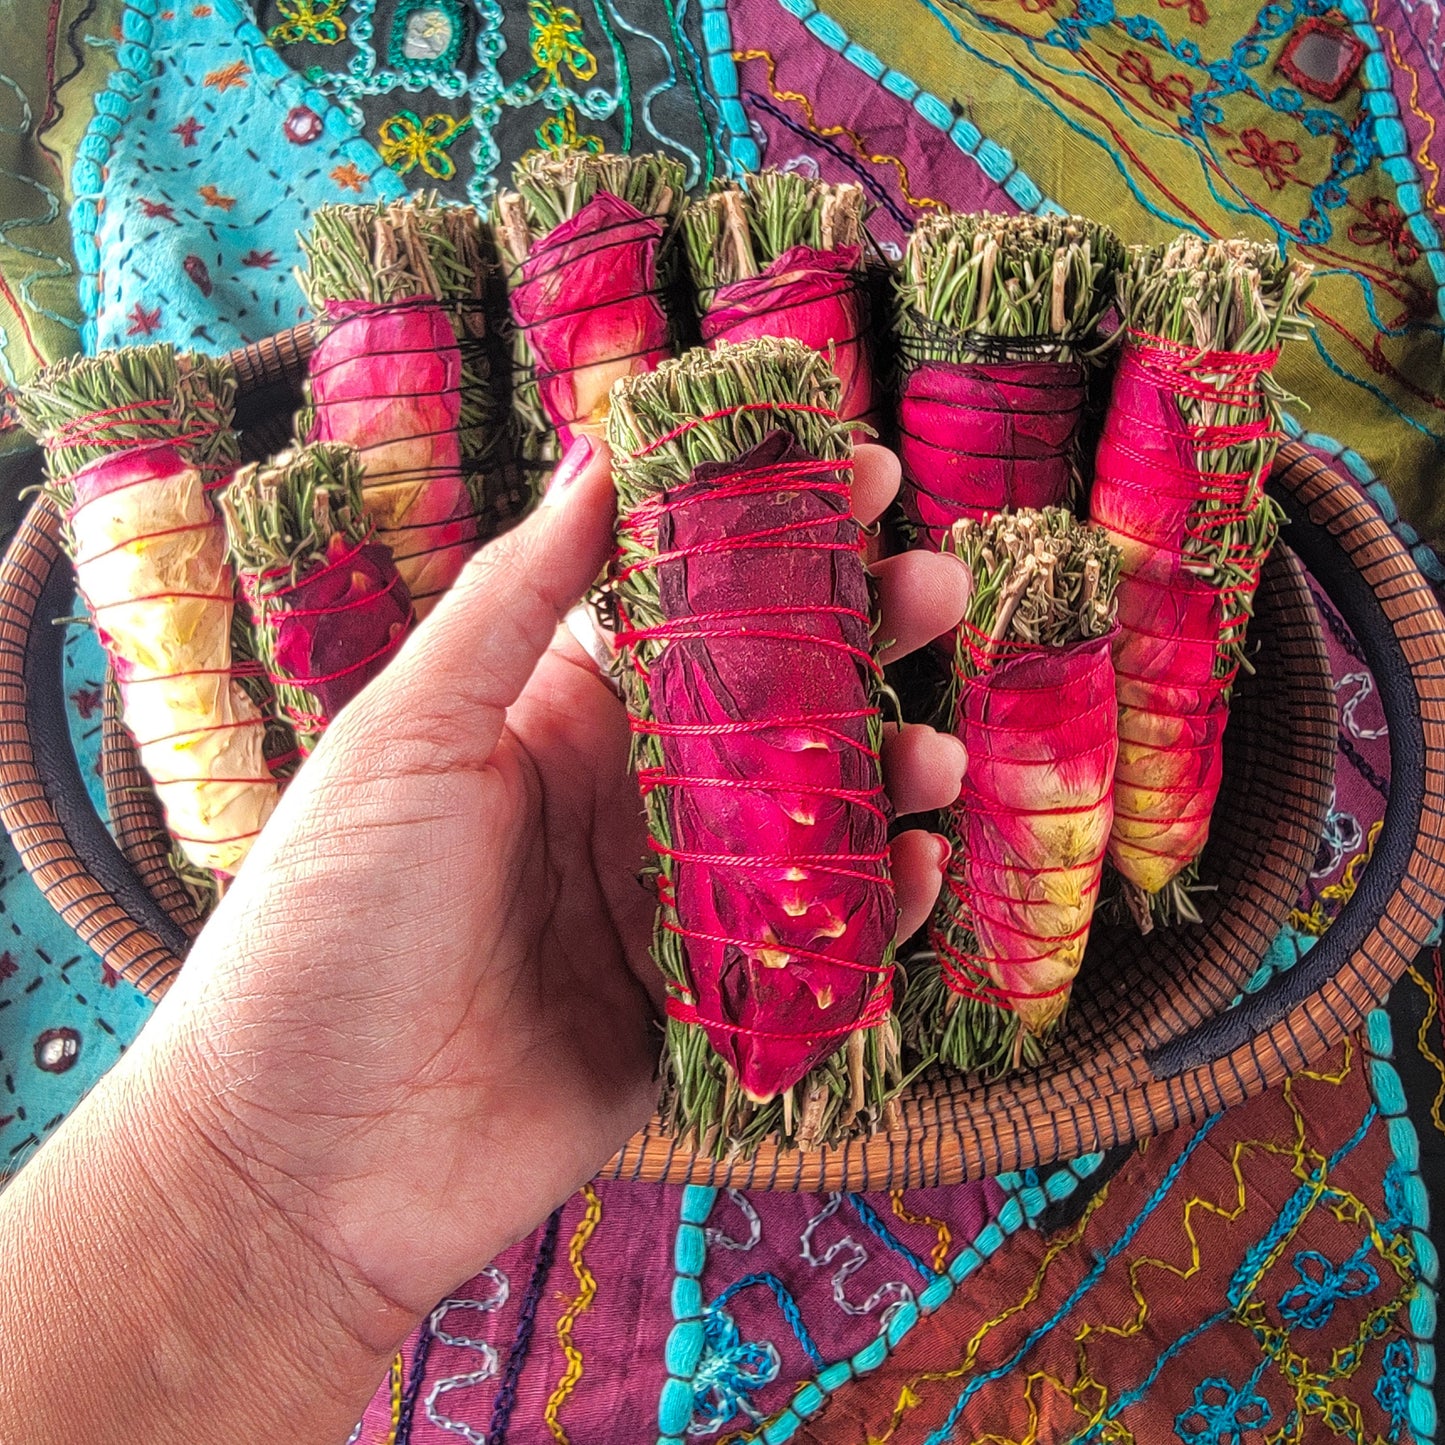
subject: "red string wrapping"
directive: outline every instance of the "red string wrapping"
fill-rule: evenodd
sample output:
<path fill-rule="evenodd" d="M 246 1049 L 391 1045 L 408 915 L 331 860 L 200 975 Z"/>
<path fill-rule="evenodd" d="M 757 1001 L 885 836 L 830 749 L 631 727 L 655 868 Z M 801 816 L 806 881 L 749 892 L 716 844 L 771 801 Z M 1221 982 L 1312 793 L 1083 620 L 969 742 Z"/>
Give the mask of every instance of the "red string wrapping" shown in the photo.
<path fill-rule="evenodd" d="M 1155 894 L 1201 853 L 1222 774 L 1222 743 L 1232 686 L 1264 555 L 1257 536 L 1269 455 L 1279 439 L 1260 387 L 1279 352 L 1204 351 L 1132 331 L 1125 337 L 1097 462 L 1090 514 L 1121 547 L 1123 562 L 1118 592 L 1120 635 L 1115 654 L 1122 742 L 1109 856 L 1129 884 Z M 1205 419 L 1189 422 L 1181 410 L 1181 398 L 1193 403 Z M 1202 577 L 1200 555 L 1213 553 L 1216 576 Z M 1244 453 L 1246 464 L 1227 460 L 1234 449 Z"/>
<path fill-rule="evenodd" d="M 151 449 L 173 449 L 186 456 L 201 474 L 208 492 L 223 486 L 234 466 L 234 458 L 199 459 L 200 444 L 214 441 L 230 424 L 220 403 L 210 397 L 197 399 L 196 406 L 211 415 L 183 419 L 175 414 L 176 402 L 173 398 L 138 399 L 62 421 L 42 437 L 42 444 L 52 456 L 80 448 L 107 453 L 135 452 Z"/>
<path fill-rule="evenodd" d="M 951 992 L 1017 1013 L 1028 1033 L 1042 1033 L 1061 1016 L 1086 945 L 1112 818 L 1112 779 L 1119 745 L 1110 634 L 1054 648 L 990 637 L 965 623 L 958 650 L 969 665 L 956 667 L 958 694 L 954 731 L 968 750 L 970 765 L 949 823 L 955 848 L 929 934 L 944 979 Z"/>
<path fill-rule="evenodd" d="M 193 424 L 188 428 L 167 413 L 174 403 L 166 398 L 135 401 L 70 419 L 48 433 L 43 442 L 52 455 L 74 447 L 97 449 L 114 456 L 153 457 L 162 471 L 172 466 L 172 455 L 180 456 L 201 475 L 204 492 L 212 494 L 229 481 L 234 466 L 231 461 L 198 462 L 184 444 L 213 439 L 223 430 L 219 423 Z M 110 500 L 132 488 L 154 485 L 156 478 L 145 465 L 137 465 L 124 476 L 109 468 L 102 487 L 74 486 L 74 479 L 100 466 L 103 458 L 72 475 L 72 501 L 65 514 L 73 535 L 77 517 L 88 507 L 101 500 Z M 146 542 L 155 542 L 190 533 L 225 535 L 223 526 L 213 508 L 205 508 L 206 516 L 125 538 L 100 551 L 71 558 L 78 575 L 92 570 L 93 564 Z M 191 600 L 234 602 L 234 594 L 186 593 L 168 590 L 97 605 L 87 599 L 87 608 L 98 621 L 97 609 L 150 601 Z M 216 669 L 238 679 L 265 676 L 253 659 L 237 659 L 229 669 Z M 193 669 L 188 673 L 144 677 L 138 681 L 167 681 L 183 676 L 207 676 L 213 670 Z M 268 765 L 274 775 L 293 759 L 294 754 L 268 756 Z M 149 435 L 139 440 L 132 434 L 139 430 Z"/>
<path fill-rule="evenodd" d="M 78 589 L 93 619 L 121 692 L 122 712 L 166 815 L 168 827 L 193 863 L 226 875 L 234 872 L 274 806 L 277 788 L 263 753 L 265 722 L 236 679 L 258 673 L 254 663 L 233 662 L 230 648 L 235 579 L 225 559 L 225 530 L 205 492 L 210 488 L 201 470 L 167 442 L 128 442 L 110 427 L 108 413 L 99 430 L 107 438 L 105 454 L 68 478 L 73 500 L 67 510 L 67 529 L 73 542 Z M 87 435 L 86 419 L 79 419 L 70 436 Z M 146 528 L 141 517 L 162 523 Z"/>
<path fill-rule="evenodd" d="M 870 648 L 870 607 L 844 464 L 806 458 L 783 431 L 733 463 L 698 467 L 685 482 L 636 506 L 621 520 L 614 575 L 622 605 L 618 643 L 645 687 L 646 707 L 632 717 L 632 730 L 651 744 L 637 773 L 656 825 L 650 846 L 662 862 L 659 929 L 679 954 L 686 983 L 671 979 L 667 1013 L 677 1023 L 700 1026 L 751 1097 L 769 1098 L 800 1080 L 854 1031 L 881 1025 L 890 1010 L 895 905 L 888 867 L 888 805 L 882 789 L 871 688 L 879 670 Z M 682 424 L 644 449 L 653 455 L 701 423 L 750 410 L 820 411 L 795 404 L 747 403 Z"/>
<path fill-rule="evenodd" d="M 327 303 L 330 329 L 313 354 L 307 376 L 313 419 L 307 441 L 346 443 L 357 450 L 363 466 L 363 504 L 376 529 L 376 540 L 390 550 L 420 618 L 450 586 L 480 539 L 480 516 L 474 495 L 481 461 L 463 455 L 461 422 L 467 351 L 458 340 L 451 316 L 466 303 L 442 303 L 428 295 L 385 304 L 357 301 Z M 467 341 L 467 347 L 481 347 L 478 339 Z"/>
<path fill-rule="evenodd" d="M 337 713 L 383 669 L 401 645 L 415 618 L 412 602 L 391 553 L 368 534 L 357 541 L 334 535 L 326 551 L 296 578 L 291 566 L 241 573 L 242 589 L 262 638 L 262 649 L 280 706 L 295 730 L 301 755 L 308 756 Z"/>

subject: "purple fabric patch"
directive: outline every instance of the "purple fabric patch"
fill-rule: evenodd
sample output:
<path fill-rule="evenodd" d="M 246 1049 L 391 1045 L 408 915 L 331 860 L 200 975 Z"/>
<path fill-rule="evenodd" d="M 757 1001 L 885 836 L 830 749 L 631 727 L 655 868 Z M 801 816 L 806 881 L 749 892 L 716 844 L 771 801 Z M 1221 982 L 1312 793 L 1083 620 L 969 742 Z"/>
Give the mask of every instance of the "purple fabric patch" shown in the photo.
<path fill-rule="evenodd" d="M 668 1378 L 667 1345 L 674 1323 L 675 1248 L 685 1191 L 677 1187 L 600 1183 L 570 1198 L 559 1213 L 550 1261 L 546 1225 L 499 1256 L 490 1269 L 452 1292 L 402 1350 L 399 1393 L 393 1376 L 382 1385 L 353 1437 L 353 1445 L 386 1445 L 399 1424 L 395 1445 L 455 1445 L 458 1439 L 499 1444 L 497 1398 L 506 1381 L 514 1384 L 505 1437 L 517 1445 L 550 1440 L 553 1422 L 574 1442 L 654 1438 L 659 1397 Z M 890 1307 L 917 1297 L 932 1279 L 935 1264 L 967 1247 L 997 1212 L 1003 1193 L 990 1182 L 951 1189 L 909 1191 L 896 1200 L 886 1192 L 863 1195 L 718 1192 L 705 1228 L 708 1245 L 700 1279 L 702 1303 L 716 1324 L 698 1371 L 699 1410 L 711 1409 L 734 1429 L 750 1426 L 747 1407 L 765 1414 L 778 1410 L 822 1365 L 848 1357 L 877 1338 Z"/>
<path fill-rule="evenodd" d="M 923 122 L 911 105 L 863 75 L 857 67 L 823 44 L 773 0 L 732 0 L 728 7 L 735 55 L 739 56 L 740 97 L 767 165 L 861 183 L 878 208 L 869 219 L 869 230 L 886 249 L 899 246 L 920 215 L 943 202 L 960 211 L 1018 212 L 1019 207 L 946 132 Z"/>

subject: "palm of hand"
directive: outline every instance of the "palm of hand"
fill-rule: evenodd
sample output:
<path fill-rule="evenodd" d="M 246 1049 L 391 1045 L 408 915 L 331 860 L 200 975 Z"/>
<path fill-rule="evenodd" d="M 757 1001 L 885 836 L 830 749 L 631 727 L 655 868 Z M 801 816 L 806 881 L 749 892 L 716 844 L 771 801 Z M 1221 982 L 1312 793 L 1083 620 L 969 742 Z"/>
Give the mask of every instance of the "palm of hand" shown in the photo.
<path fill-rule="evenodd" d="M 651 1111 L 658 1033 L 647 991 L 657 984 L 647 953 L 654 900 L 636 876 L 646 856 L 641 808 L 627 766 L 628 727 L 622 706 L 557 620 L 597 572 L 610 540 L 610 488 L 604 464 L 582 474 L 567 500 L 487 550 L 380 679 L 347 709 L 291 788 L 142 1043 L 203 1082 L 195 1125 L 211 1133 L 221 1154 L 345 1274 L 414 1315 L 468 1276 L 593 1173 Z M 888 633 L 903 651 L 954 624 L 964 591 L 947 559 L 914 555 L 879 568 Z M 956 793 L 960 763 L 928 729 L 906 729 L 885 752 L 885 772 L 900 813 L 943 805 Z M 905 932 L 922 920 L 938 887 L 938 859 L 928 835 L 912 832 L 895 841 L 894 868 Z M 888 484 L 859 514 L 881 512 Z M 478 640 L 476 618 L 488 618 L 494 635 Z"/>
<path fill-rule="evenodd" d="M 224 1081 L 224 1107 L 210 1122 L 259 1185 L 291 1211 L 291 1181 L 307 1180 L 302 1223 L 390 1299 L 420 1310 L 455 1283 L 481 1222 L 569 1194 L 652 1110 L 657 1037 L 652 1006 L 635 970 L 645 965 L 653 901 L 636 877 L 646 839 L 636 789 L 626 770 L 627 728 L 623 707 L 595 671 L 559 646 L 547 651 L 484 763 L 469 767 L 416 766 L 417 758 L 446 752 L 438 737 L 399 747 L 389 708 L 357 706 L 298 777 L 284 804 L 286 846 L 278 858 L 253 855 L 164 1008 L 200 984 L 199 1069 Z M 266 1076 L 234 1086 L 231 1061 L 211 1050 L 239 1028 L 264 1040 Z M 229 939 L 219 958 L 205 953 L 212 935 Z"/>

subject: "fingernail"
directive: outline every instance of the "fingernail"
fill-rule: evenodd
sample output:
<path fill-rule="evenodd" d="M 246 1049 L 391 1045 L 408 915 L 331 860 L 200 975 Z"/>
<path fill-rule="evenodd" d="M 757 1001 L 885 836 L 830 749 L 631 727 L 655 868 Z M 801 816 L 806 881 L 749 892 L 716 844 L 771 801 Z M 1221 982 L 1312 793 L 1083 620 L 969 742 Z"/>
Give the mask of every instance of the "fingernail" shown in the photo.
<path fill-rule="evenodd" d="M 579 433 L 574 438 L 550 479 L 544 497 L 545 504 L 556 504 L 585 469 L 597 450 L 597 440 L 587 433 Z"/>
<path fill-rule="evenodd" d="M 945 872 L 953 854 L 952 846 L 947 838 L 940 834 L 934 833 L 932 837 L 938 857 L 938 865 L 940 872 Z"/>
<path fill-rule="evenodd" d="M 601 627 L 591 606 L 581 603 L 571 609 L 564 618 L 564 622 L 572 636 L 597 665 L 605 680 L 609 680 L 616 659 L 612 636 Z"/>

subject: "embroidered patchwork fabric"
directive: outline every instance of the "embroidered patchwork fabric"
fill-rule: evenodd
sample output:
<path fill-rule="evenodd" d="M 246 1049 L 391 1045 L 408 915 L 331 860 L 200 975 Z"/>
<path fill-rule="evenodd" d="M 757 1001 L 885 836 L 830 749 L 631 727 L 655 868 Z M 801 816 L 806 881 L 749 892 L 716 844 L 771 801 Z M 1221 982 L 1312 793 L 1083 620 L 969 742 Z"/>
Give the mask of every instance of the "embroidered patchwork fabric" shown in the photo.
<path fill-rule="evenodd" d="M 604 0 L 578 9 L 555 0 L 529 0 L 526 5 L 472 4 L 459 0 L 262 0 L 257 19 L 276 50 L 353 118 L 387 164 L 410 183 L 485 205 L 519 152 L 575 144 L 594 150 L 645 149 L 665 151 L 686 163 L 690 185 L 704 185 L 727 167 L 726 139 L 717 96 L 703 80 L 706 8 L 680 0 Z"/>
<path fill-rule="evenodd" d="M 1434 1303 L 1420 1276 L 1431 1258 L 1420 1179 L 1391 1150 L 1392 1127 L 1370 1100 L 1370 1076 L 1388 1068 L 1388 1030 L 1382 1023 L 1282 1090 L 1138 1149 L 1094 1194 L 1083 1188 L 1069 1218 L 1038 1227 L 1047 1192 L 1019 1177 L 955 1190 L 761 1198 L 707 1188 L 590 1187 L 438 1309 L 395 1359 L 389 1380 L 351 1438 L 360 1445 L 406 1440 L 434 1445 L 453 1432 L 472 1440 L 609 1440 L 616 1419 L 657 1419 L 659 1440 L 760 1438 L 769 1441 L 1181 1441 L 1188 1445 L 1238 1445 L 1247 1440 L 1428 1440 L 1433 1405 L 1419 1381 Z M 642 1214 L 670 1225 L 671 1261 L 637 1239 Z"/>
<path fill-rule="evenodd" d="M 695 183 L 761 161 L 863 183 L 887 254 L 929 208 L 1084 209 L 1145 240 L 1181 228 L 1279 238 L 1321 266 L 1315 341 L 1287 363 L 1292 429 L 1365 489 L 1434 577 L 1445 512 L 1439 488 L 1443 254 L 1438 236 L 1442 39 L 1438 10 L 1411 0 L 1291 0 L 1263 7 L 1241 0 L 592 0 L 258 0 L 38 0 L 0 13 L 0 379 L 11 385 L 59 354 L 150 337 L 217 351 L 280 330 L 301 316 L 294 231 L 318 203 L 431 190 L 484 203 L 522 152 L 569 143 L 671 151 Z M 1431 949 L 1362 1033 L 1289 1088 L 1147 1146 L 953 1190 L 799 1197 L 598 1184 L 438 1306 L 393 1364 L 353 1440 L 372 1442 L 669 1440 L 1244 1442 L 1433 1440 L 1436 1254 L 1426 1204 L 1445 1153 L 1445 971 Z M 0 874 L 0 1159 L 18 1165 L 135 1033 L 147 1008 L 103 973 L 48 911 L 7 846 Z M 1341 702 L 1336 794 L 1307 891 L 1252 986 L 1298 961 L 1354 892 L 1379 832 L 1390 776 L 1376 681 L 1328 599 L 1317 593 Z M 92 640 L 78 632 L 67 649 L 73 732 L 85 766 L 93 769 L 103 667 Z"/>

